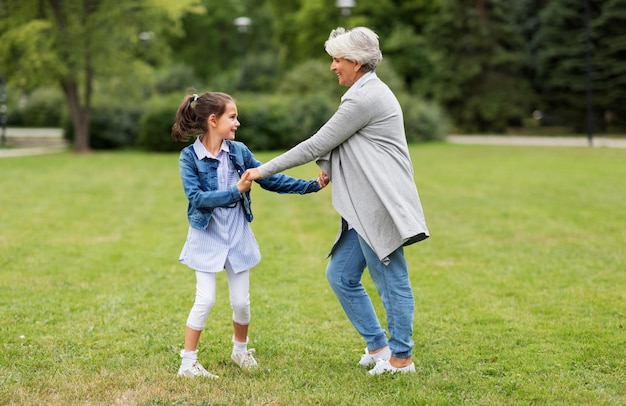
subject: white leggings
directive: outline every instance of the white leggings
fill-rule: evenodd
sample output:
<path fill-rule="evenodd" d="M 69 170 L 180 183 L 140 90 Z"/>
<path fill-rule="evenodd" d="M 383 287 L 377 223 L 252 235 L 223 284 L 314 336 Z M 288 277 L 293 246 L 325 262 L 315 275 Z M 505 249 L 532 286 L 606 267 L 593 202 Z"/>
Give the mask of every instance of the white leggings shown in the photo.
<path fill-rule="evenodd" d="M 200 272 L 196 271 L 196 299 L 188 317 L 186 325 L 193 330 L 199 331 L 203 330 L 208 316 L 216 300 L 216 273 Z M 242 325 L 248 325 L 250 321 L 249 275 L 249 271 L 245 271 L 238 273 L 226 269 L 228 280 L 230 304 L 233 311 L 232 321 Z"/>

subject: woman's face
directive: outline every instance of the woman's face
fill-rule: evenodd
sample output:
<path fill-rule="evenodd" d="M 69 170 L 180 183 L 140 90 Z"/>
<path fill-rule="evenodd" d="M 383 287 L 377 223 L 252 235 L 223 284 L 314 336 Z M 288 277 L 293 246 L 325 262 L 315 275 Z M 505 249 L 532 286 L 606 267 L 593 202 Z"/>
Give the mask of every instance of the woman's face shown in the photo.
<path fill-rule="evenodd" d="M 332 62 L 330 66 L 330 70 L 335 73 L 338 77 L 339 85 L 349 87 L 353 85 L 358 79 L 364 75 L 364 72 L 361 72 L 360 69 L 362 65 L 360 64 L 343 58 L 333 57 Z"/>

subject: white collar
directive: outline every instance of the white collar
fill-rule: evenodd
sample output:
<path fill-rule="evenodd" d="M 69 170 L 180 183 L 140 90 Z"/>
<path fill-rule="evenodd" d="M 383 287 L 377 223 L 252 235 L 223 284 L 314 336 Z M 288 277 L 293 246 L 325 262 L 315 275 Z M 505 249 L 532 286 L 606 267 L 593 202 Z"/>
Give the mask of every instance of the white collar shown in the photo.
<path fill-rule="evenodd" d="M 206 157 L 209 158 L 217 159 L 217 157 L 212 156 L 201 141 L 201 137 L 198 137 L 194 143 L 193 146 L 194 151 L 199 159 L 201 160 Z M 225 140 L 223 140 L 219 151 L 225 151 L 226 153 L 230 152 L 228 144 Z"/>
<path fill-rule="evenodd" d="M 377 74 L 373 71 L 369 71 L 371 72 L 368 72 L 360 78 L 347 90 L 341 98 L 342 102 L 351 92 L 355 91 L 361 87 L 362 87 L 364 83 L 371 79 L 377 78 Z"/>

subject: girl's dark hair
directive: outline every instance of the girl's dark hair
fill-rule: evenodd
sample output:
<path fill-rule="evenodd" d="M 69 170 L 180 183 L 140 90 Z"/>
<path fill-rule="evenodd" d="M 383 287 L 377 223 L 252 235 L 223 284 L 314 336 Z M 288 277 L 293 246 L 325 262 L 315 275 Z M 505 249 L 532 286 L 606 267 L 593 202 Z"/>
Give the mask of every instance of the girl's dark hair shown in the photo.
<path fill-rule="evenodd" d="M 228 103 L 234 103 L 234 99 L 229 94 L 218 92 L 208 92 L 199 96 L 196 94 L 190 95 L 185 97 L 180 105 L 176 114 L 176 121 L 172 127 L 172 136 L 175 141 L 186 141 L 193 137 L 203 135 L 208 131 L 207 124 L 207 119 L 211 114 L 215 114 L 218 118 L 223 114 Z"/>

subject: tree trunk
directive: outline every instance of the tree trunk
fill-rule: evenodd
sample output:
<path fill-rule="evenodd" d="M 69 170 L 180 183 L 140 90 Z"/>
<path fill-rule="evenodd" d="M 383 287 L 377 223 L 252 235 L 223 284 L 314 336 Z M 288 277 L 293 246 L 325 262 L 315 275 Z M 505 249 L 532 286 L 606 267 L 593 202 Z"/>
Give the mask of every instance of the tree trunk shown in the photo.
<path fill-rule="evenodd" d="M 84 60 L 82 64 L 78 63 L 71 58 L 71 52 L 73 51 L 68 48 L 61 48 L 61 53 L 69 64 L 68 69 L 73 72 L 82 69 L 84 74 L 83 93 L 81 98 L 80 86 L 77 77 L 66 77 L 61 79 L 61 86 L 65 96 L 69 109 L 74 130 L 74 148 L 77 153 L 85 153 L 90 152 L 90 144 L 89 125 L 91 109 L 91 101 L 93 81 L 93 69 L 91 63 L 89 36 L 84 36 L 81 51 L 78 55 L 84 55 Z M 67 35 L 68 27 L 68 20 L 64 12 L 62 5 L 62 0 L 48 0 L 61 33 Z M 83 2 L 82 18 L 81 22 L 84 27 L 88 24 L 86 18 L 89 13 L 87 2 Z"/>
<path fill-rule="evenodd" d="M 89 139 L 89 113 L 81 110 L 78 117 L 75 119 L 73 119 L 74 123 L 75 135 L 75 151 L 79 153 L 87 153 L 91 151 Z"/>
<path fill-rule="evenodd" d="M 476 10 L 477 10 L 481 27 L 485 28 L 488 22 L 487 9 L 487 7 L 485 3 L 485 0 L 476 0 L 475 3 Z"/>
<path fill-rule="evenodd" d="M 69 108 L 74 131 L 74 148 L 77 153 L 90 153 L 89 130 L 90 109 L 88 107 L 81 106 L 78 90 L 78 85 L 72 80 L 62 81 L 62 88 Z"/>

